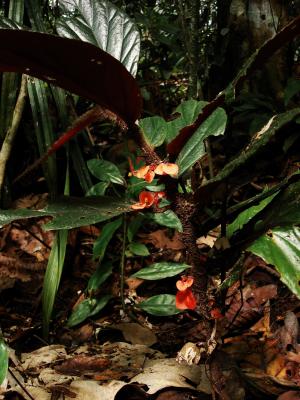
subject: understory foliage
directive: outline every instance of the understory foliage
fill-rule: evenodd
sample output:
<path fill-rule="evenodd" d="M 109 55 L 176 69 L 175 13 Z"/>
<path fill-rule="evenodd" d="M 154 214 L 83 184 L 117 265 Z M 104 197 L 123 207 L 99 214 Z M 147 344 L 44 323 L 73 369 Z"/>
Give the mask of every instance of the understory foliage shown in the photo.
<path fill-rule="evenodd" d="M 10 0 L 9 9 L 3 11 L 0 21 L 0 68 L 2 72 L 0 118 L 0 135 L 2 143 L 0 162 L 5 174 L 1 180 L 2 206 L 0 213 L 0 227 L 20 219 L 51 216 L 43 228 L 56 231 L 45 277 L 43 293 L 44 333 L 48 334 L 52 311 L 64 264 L 69 229 L 98 223 L 101 232 L 93 245 L 93 257 L 99 266 L 89 280 L 84 299 L 73 310 L 66 324 L 71 327 L 100 312 L 114 297 L 111 293 L 102 294 L 101 287 L 114 272 L 120 279 L 120 300 L 125 312 L 144 312 L 155 316 L 166 317 L 191 310 L 206 325 L 200 341 L 209 340 L 214 322 L 223 317 L 225 308 L 224 299 L 228 288 L 242 276 L 244 255 L 251 252 L 275 267 L 282 281 L 294 295 L 300 297 L 300 230 L 300 181 L 298 156 L 300 109 L 294 101 L 300 88 L 298 82 L 292 79 L 287 82 L 283 106 L 277 110 L 266 100 L 243 93 L 243 83 L 252 77 L 254 72 L 262 68 L 273 54 L 300 34 L 300 17 L 296 18 L 269 40 L 248 59 L 233 81 L 211 101 L 199 100 L 199 89 L 186 100 L 178 100 L 186 91 L 178 70 L 183 49 L 172 49 L 172 62 L 177 63 L 169 78 L 178 72 L 176 86 L 166 96 L 164 110 L 172 109 L 176 98 L 178 102 L 171 117 L 162 113 L 154 115 L 147 109 L 143 112 L 143 99 L 148 105 L 150 93 L 145 80 L 139 83 L 137 79 L 140 53 L 142 68 L 151 70 L 148 47 L 140 49 L 141 39 L 136 23 L 120 8 L 106 0 L 87 2 L 60 0 L 46 11 L 35 1 Z M 176 262 L 163 259 L 152 262 L 149 248 L 139 240 L 139 233 L 145 230 L 151 231 L 158 226 L 166 227 L 171 233 L 178 232 L 184 247 L 181 259 Z M 127 260 L 138 260 L 139 267 L 130 277 L 149 281 L 157 281 L 177 276 L 172 293 L 159 293 L 139 301 L 126 301 L 124 293 Z M 36 173 L 41 165 L 49 193 L 49 203 L 42 209 L 10 209 L 11 200 L 25 188 L 30 176 Z M 168 30 L 155 40 L 164 41 L 168 51 L 181 26 L 170 22 L 172 14 L 168 21 L 151 19 L 154 25 L 161 24 Z M 244 137 L 231 137 L 254 110 L 254 102 L 265 106 L 264 118 L 249 118 Z M 210 250 L 200 250 L 196 244 L 197 238 L 208 235 L 213 231 L 217 232 L 217 240 Z M 17 141 L 34 149 L 29 160 L 24 159 L 17 149 Z M 137 22 L 144 26 L 142 45 L 147 45 L 147 15 L 140 14 Z M 277 167 L 284 167 L 286 172 L 269 184 L 264 177 L 273 175 Z M 119 242 L 120 254 L 112 254 L 107 250 L 113 241 Z M 20 132 L 13 146 L 11 135 L 18 128 Z M 208 24 L 206 31 L 209 38 L 212 34 Z M 94 123 L 92 133 L 86 129 Z M 0 357 L 7 357 L 3 349 Z M 27 100 L 21 93 L 27 92 Z"/>

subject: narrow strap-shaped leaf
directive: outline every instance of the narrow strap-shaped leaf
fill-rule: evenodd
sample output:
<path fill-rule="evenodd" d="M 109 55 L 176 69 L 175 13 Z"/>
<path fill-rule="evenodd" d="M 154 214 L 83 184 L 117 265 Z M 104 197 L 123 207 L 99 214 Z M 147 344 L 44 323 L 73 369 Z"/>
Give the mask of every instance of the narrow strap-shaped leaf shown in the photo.
<path fill-rule="evenodd" d="M 44 279 L 43 290 L 42 294 L 43 314 L 43 328 L 44 336 L 47 337 L 49 330 L 49 326 L 54 304 L 55 299 L 58 289 L 60 281 L 64 263 L 66 251 L 68 235 L 68 230 L 61 230 L 56 233 L 53 245 L 50 254 Z M 64 194 L 69 195 L 70 188 L 69 187 L 69 169 L 67 166 Z"/>
<path fill-rule="evenodd" d="M 52 122 L 49 113 L 49 106 L 47 98 L 47 90 L 43 82 L 34 78 L 28 78 L 28 92 L 33 116 L 34 122 L 35 120 L 34 128 L 38 144 L 40 155 L 44 154 L 54 141 L 55 137 Z M 47 168 L 45 168 L 45 175 L 52 195 L 56 193 L 56 164 L 54 156 L 47 158 Z"/>

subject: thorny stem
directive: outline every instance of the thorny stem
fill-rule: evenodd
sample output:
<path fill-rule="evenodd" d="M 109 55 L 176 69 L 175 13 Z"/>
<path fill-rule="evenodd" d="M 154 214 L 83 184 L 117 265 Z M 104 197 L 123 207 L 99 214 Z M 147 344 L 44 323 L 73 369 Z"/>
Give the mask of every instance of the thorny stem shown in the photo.
<path fill-rule="evenodd" d="M 122 245 L 121 255 L 120 268 L 120 295 L 122 307 L 124 312 L 126 311 L 126 307 L 124 299 L 124 283 L 125 263 L 125 253 L 126 247 L 127 227 L 127 219 L 125 213 L 123 216 L 123 226 Z"/>
<path fill-rule="evenodd" d="M 18 128 L 19 127 L 25 104 L 25 101 L 27 93 L 27 76 L 22 74 L 22 77 L 20 89 L 13 114 L 11 125 L 8 129 L 4 140 L 2 146 L 0 153 L 0 195 L 2 190 L 4 181 L 6 166 L 12 150 L 13 142 L 15 138 Z"/>
<path fill-rule="evenodd" d="M 153 148 L 148 144 L 144 138 L 142 133 L 138 125 L 134 125 L 130 127 L 129 126 L 129 131 L 132 135 L 138 146 L 143 153 L 145 160 L 146 164 L 158 164 L 162 161 Z"/>

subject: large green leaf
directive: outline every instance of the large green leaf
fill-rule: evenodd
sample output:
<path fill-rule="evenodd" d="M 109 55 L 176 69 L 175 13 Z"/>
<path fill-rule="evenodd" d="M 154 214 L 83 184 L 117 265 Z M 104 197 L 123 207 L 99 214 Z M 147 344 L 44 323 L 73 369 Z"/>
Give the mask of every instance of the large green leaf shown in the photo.
<path fill-rule="evenodd" d="M 227 226 L 226 231 L 226 235 L 229 239 L 233 234 L 234 232 L 240 229 L 247 223 L 259 212 L 266 206 L 267 206 L 277 193 L 275 193 L 270 196 L 266 198 L 259 202 L 259 204 L 253 206 L 247 209 L 240 213 L 236 219 L 230 224 Z"/>
<path fill-rule="evenodd" d="M 192 266 L 186 265 L 188 264 L 169 262 L 162 262 L 158 263 L 154 263 L 148 267 L 143 268 L 131 276 L 138 278 L 146 280 L 157 280 L 166 278 L 174 276 L 178 274 L 191 267 Z"/>
<path fill-rule="evenodd" d="M 67 322 L 67 327 L 72 327 L 84 321 L 85 319 L 94 315 L 101 311 L 112 297 L 111 295 L 105 295 L 98 299 L 96 298 L 89 298 L 82 301 L 73 311 Z"/>
<path fill-rule="evenodd" d="M 154 117 L 149 117 L 142 119 L 139 121 L 139 125 L 142 131 L 144 137 L 146 141 L 150 146 L 155 147 L 162 145 L 165 140 L 166 134 L 166 128 L 167 124 L 165 120 L 161 117 L 157 116 L 152 116 Z"/>
<path fill-rule="evenodd" d="M 1 385 L 6 377 L 8 369 L 8 350 L 6 344 L 5 344 L 3 339 L 0 336 L 0 385 Z"/>
<path fill-rule="evenodd" d="M 180 220 L 176 214 L 171 210 L 167 210 L 167 211 L 159 213 L 149 214 L 146 216 L 150 219 L 151 219 L 157 223 L 157 224 L 171 228 L 174 228 L 180 232 L 184 231 Z"/>
<path fill-rule="evenodd" d="M 281 227 L 275 228 L 269 231 L 264 235 L 257 239 L 248 249 L 250 251 L 264 259 L 268 263 L 274 265 L 280 274 L 280 278 L 294 294 L 300 298 L 300 228 L 288 226 L 290 227 Z"/>
<path fill-rule="evenodd" d="M 182 128 L 193 123 L 197 117 L 199 113 L 208 103 L 204 101 L 197 101 L 192 99 L 182 102 L 176 109 L 174 114 L 180 114 L 178 117 L 168 122 L 167 123 L 165 128 L 166 132 L 166 140 L 168 143 L 174 139 Z"/>
<path fill-rule="evenodd" d="M 242 241 L 248 241 L 253 235 L 257 237 L 261 235 L 269 230 L 279 226 L 290 226 L 300 224 L 300 209 L 299 205 L 300 193 L 300 173 L 295 173 L 290 179 L 290 184 L 281 191 L 277 192 L 273 198 L 264 208 L 251 218 L 249 222 L 244 225 L 241 230 L 236 232 L 232 237 L 231 242 L 233 245 Z"/>
<path fill-rule="evenodd" d="M 16 210 L 0 210 L 0 227 L 10 223 L 15 220 L 36 217 L 52 216 L 55 218 L 52 221 L 43 226 L 45 230 L 59 229 L 70 229 L 76 227 L 98 223 L 119 215 L 125 212 L 133 211 L 130 207 L 130 203 L 124 200 L 106 196 L 100 197 L 92 197 L 81 198 L 73 197 L 64 197 L 50 204 L 45 208 L 41 210 L 18 209 Z"/>
<path fill-rule="evenodd" d="M 98 258 L 100 262 L 103 258 L 105 254 L 106 249 L 109 243 L 117 229 L 121 226 L 122 222 L 122 218 L 119 218 L 115 220 L 104 225 L 99 236 L 94 243 L 93 250 L 93 257 Z"/>
<path fill-rule="evenodd" d="M 176 163 L 179 168 L 179 175 L 181 175 L 187 170 L 200 158 L 205 154 L 205 147 L 204 140 L 211 135 L 216 136 L 224 134 L 226 126 L 227 120 L 227 116 L 225 112 L 222 108 L 217 108 L 199 127 L 193 135 L 184 146 L 180 152 L 177 158 Z"/>
<path fill-rule="evenodd" d="M 146 245 L 138 242 L 132 242 L 128 245 L 128 249 L 133 255 L 140 256 L 146 256 L 150 255 L 149 251 Z"/>
<path fill-rule="evenodd" d="M 123 63 L 123 64 L 132 75 L 136 76 L 140 47 L 140 37 L 138 29 L 131 19 L 122 11 L 110 2 L 106 0 L 59 0 L 58 3 L 65 13 L 57 20 L 56 27 L 58 34 L 62 36 L 73 39 L 77 39 L 88 42 L 99 47 L 110 54 Z"/>
<path fill-rule="evenodd" d="M 176 308 L 175 300 L 175 296 L 174 295 L 166 294 L 160 294 L 162 295 L 157 295 L 137 304 L 138 307 L 150 314 L 157 316 L 168 316 L 177 314 L 181 312 L 181 311 Z"/>
<path fill-rule="evenodd" d="M 90 171 L 95 177 L 102 181 L 115 183 L 118 184 L 123 185 L 125 181 L 120 172 L 117 166 L 111 162 L 105 160 L 95 159 L 90 159 L 92 160 L 88 160 L 87 164 Z"/>
<path fill-rule="evenodd" d="M 86 192 L 86 196 L 101 196 L 105 195 L 105 192 L 109 185 L 109 182 L 99 182 L 93 186 Z"/>

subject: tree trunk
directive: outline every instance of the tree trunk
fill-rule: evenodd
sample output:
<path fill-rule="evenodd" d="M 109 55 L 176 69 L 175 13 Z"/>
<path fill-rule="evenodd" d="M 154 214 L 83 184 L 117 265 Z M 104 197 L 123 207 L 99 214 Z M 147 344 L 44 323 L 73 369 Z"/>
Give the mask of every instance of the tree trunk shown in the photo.
<path fill-rule="evenodd" d="M 231 81 L 249 56 L 267 40 L 273 36 L 284 26 L 288 23 L 289 19 L 286 0 L 218 0 L 218 37 L 216 45 L 218 57 L 218 61 L 212 69 L 210 76 L 210 86 L 211 92 L 208 96 L 213 97 Z M 255 75 L 249 83 L 251 92 L 259 92 L 269 95 L 281 103 L 283 96 L 283 89 L 286 83 L 286 79 L 288 72 L 287 64 L 288 59 L 287 48 L 283 48 L 272 57 L 264 69 L 259 73 Z"/>

